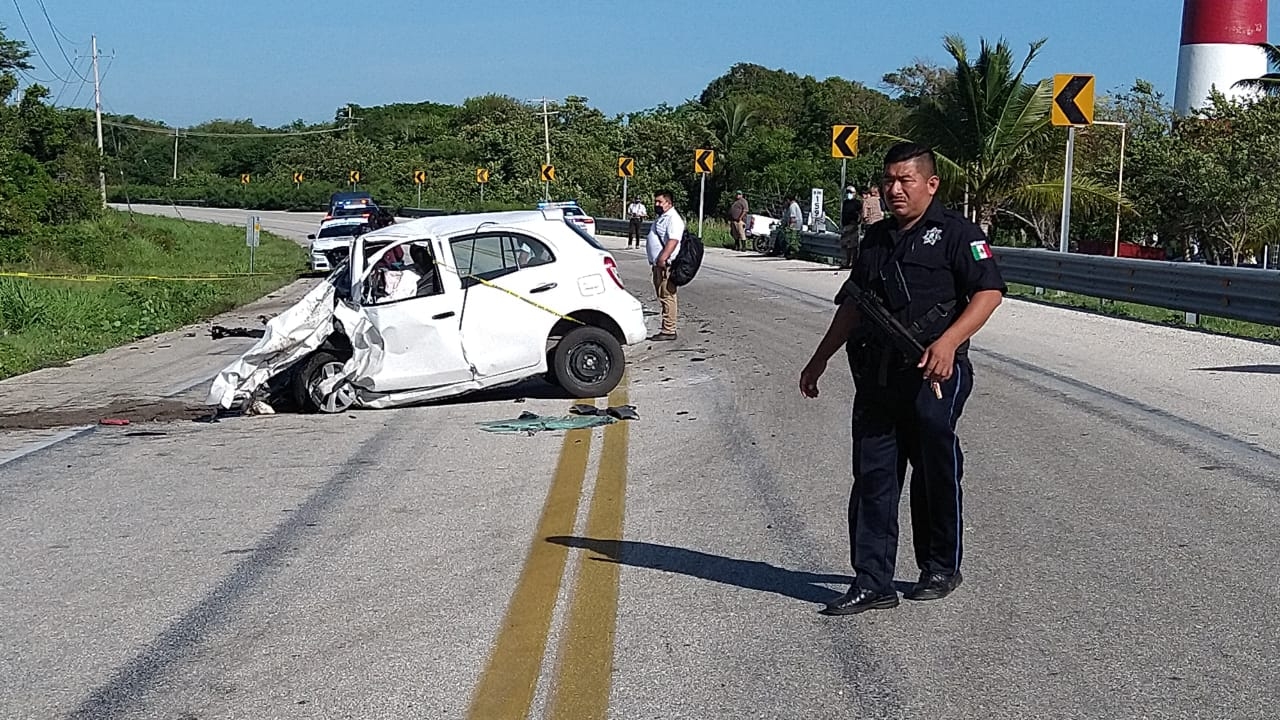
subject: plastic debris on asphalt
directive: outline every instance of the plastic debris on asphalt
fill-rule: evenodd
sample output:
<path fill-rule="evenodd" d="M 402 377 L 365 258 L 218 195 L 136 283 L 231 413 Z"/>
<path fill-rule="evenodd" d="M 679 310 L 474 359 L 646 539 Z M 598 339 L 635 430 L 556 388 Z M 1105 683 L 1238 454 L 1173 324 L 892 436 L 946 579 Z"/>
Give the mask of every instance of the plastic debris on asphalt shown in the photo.
<path fill-rule="evenodd" d="M 526 411 L 517 418 L 511 420 L 489 421 L 478 423 L 485 432 L 534 435 L 539 432 L 590 428 L 612 424 L 621 420 L 633 420 L 639 417 L 632 405 L 603 409 L 579 403 L 570 409 L 571 415 L 560 417 L 542 416 Z"/>

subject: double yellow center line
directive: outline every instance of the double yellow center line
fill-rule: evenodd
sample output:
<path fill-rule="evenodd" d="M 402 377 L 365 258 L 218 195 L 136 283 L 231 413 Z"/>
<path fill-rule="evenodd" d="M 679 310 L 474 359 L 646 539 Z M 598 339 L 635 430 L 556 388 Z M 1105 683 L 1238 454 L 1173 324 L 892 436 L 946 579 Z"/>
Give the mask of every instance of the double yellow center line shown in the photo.
<path fill-rule="evenodd" d="M 467 715 L 470 720 L 523 720 L 528 717 L 541 671 L 557 599 L 570 547 L 548 541 L 548 537 L 573 536 L 579 500 L 582 495 L 592 438 L 591 428 L 568 431 L 532 546 L 515 589 L 501 629 Z M 549 692 L 547 717 L 553 720 L 603 720 L 607 717 L 617 611 L 619 568 L 611 558 L 594 554 L 581 561 L 560 643 L 559 658 Z M 605 426 L 601 457 L 586 523 L 585 536 L 607 543 L 620 543 L 625 506 L 629 423 L 624 421 Z M 610 406 L 627 405 L 626 377 L 609 397 Z"/>

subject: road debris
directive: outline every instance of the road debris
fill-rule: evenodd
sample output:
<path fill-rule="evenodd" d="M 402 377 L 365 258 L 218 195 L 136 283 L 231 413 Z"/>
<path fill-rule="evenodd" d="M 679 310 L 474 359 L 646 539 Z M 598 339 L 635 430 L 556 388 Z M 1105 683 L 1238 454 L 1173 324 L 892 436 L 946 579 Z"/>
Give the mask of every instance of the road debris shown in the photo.
<path fill-rule="evenodd" d="M 260 329 L 241 327 L 229 328 L 218 325 L 213 325 L 209 333 L 212 339 L 216 340 L 228 337 L 255 337 L 260 338 L 265 335 L 265 329 Z"/>
<path fill-rule="evenodd" d="M 570 413 L 577 415 L 590 416 L 607 416 L 623 420 L 638 420 L 639 416 L 635 407 L 631 405 L 603 408 L 599 408 L 593 405 L 585 404 L 576 404 L 570 408 Z"/>
<path fill-rule="evenodd" d="M 638 419 L 633 407 L 625 406 L 618 408 L 601 409 L 588 405 L 575 405 L 571 410 L 571 415 L 559 417 L 543 416 L 527 411 L 522 413 L 518 418 L 510 420 L 488 421 L 478 423 L 484 431 L 493 433 L 534 435 L 539 432 L 591 428 L 615 423 L 622 419 Z M 628 417 L 618 417 L 623 414 Z"/>

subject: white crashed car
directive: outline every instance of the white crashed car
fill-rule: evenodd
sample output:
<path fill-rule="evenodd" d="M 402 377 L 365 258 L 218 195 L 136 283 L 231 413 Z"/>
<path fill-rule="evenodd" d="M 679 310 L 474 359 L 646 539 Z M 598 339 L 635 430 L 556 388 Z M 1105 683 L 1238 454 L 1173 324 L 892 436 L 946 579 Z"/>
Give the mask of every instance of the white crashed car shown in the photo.
<path fill-rule="evenodd" d="M 313 272 L 329 272 L 346 260 L 351 244 L 354 238 L 369 231 L 369 221 L 362 216 L 331 218 L 323 221 L 316 233 L 306 236 L 311 241 L 308 251 L 310 267 Z"/>
<path fill-rule="evenodd" d="M 268 322 L 262 339 L 214 379 L 207 403 L 225 408 L 258 401 L 287 402 L 304 411 L 341 412 L 352 407 L 384 408 L 417 403 L 514 383 L 542 375 L 578 398 L 607 395 L 620 382 L 626 362 L 622 346 L 644 341 L 646 333 L 641 303 L 625 289 L 612 255 L 559 209 L 427 217 L 374 231 L 354 239 L 350 258 L 293 307 Z"/>

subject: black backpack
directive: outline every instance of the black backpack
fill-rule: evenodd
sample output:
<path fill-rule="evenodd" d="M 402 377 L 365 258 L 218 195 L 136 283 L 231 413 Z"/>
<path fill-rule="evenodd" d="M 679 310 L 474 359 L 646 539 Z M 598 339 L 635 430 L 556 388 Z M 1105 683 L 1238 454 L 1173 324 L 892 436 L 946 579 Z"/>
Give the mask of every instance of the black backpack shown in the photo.
<path fill-rule="evenodd" d="M 696 275 L 701 265 L 704 253 L 704 246 L 701 238 L 686 227 L 681 240 L 680 250 L 671 264 L 671 280 L 677 286 L 687 285 Z"/>

